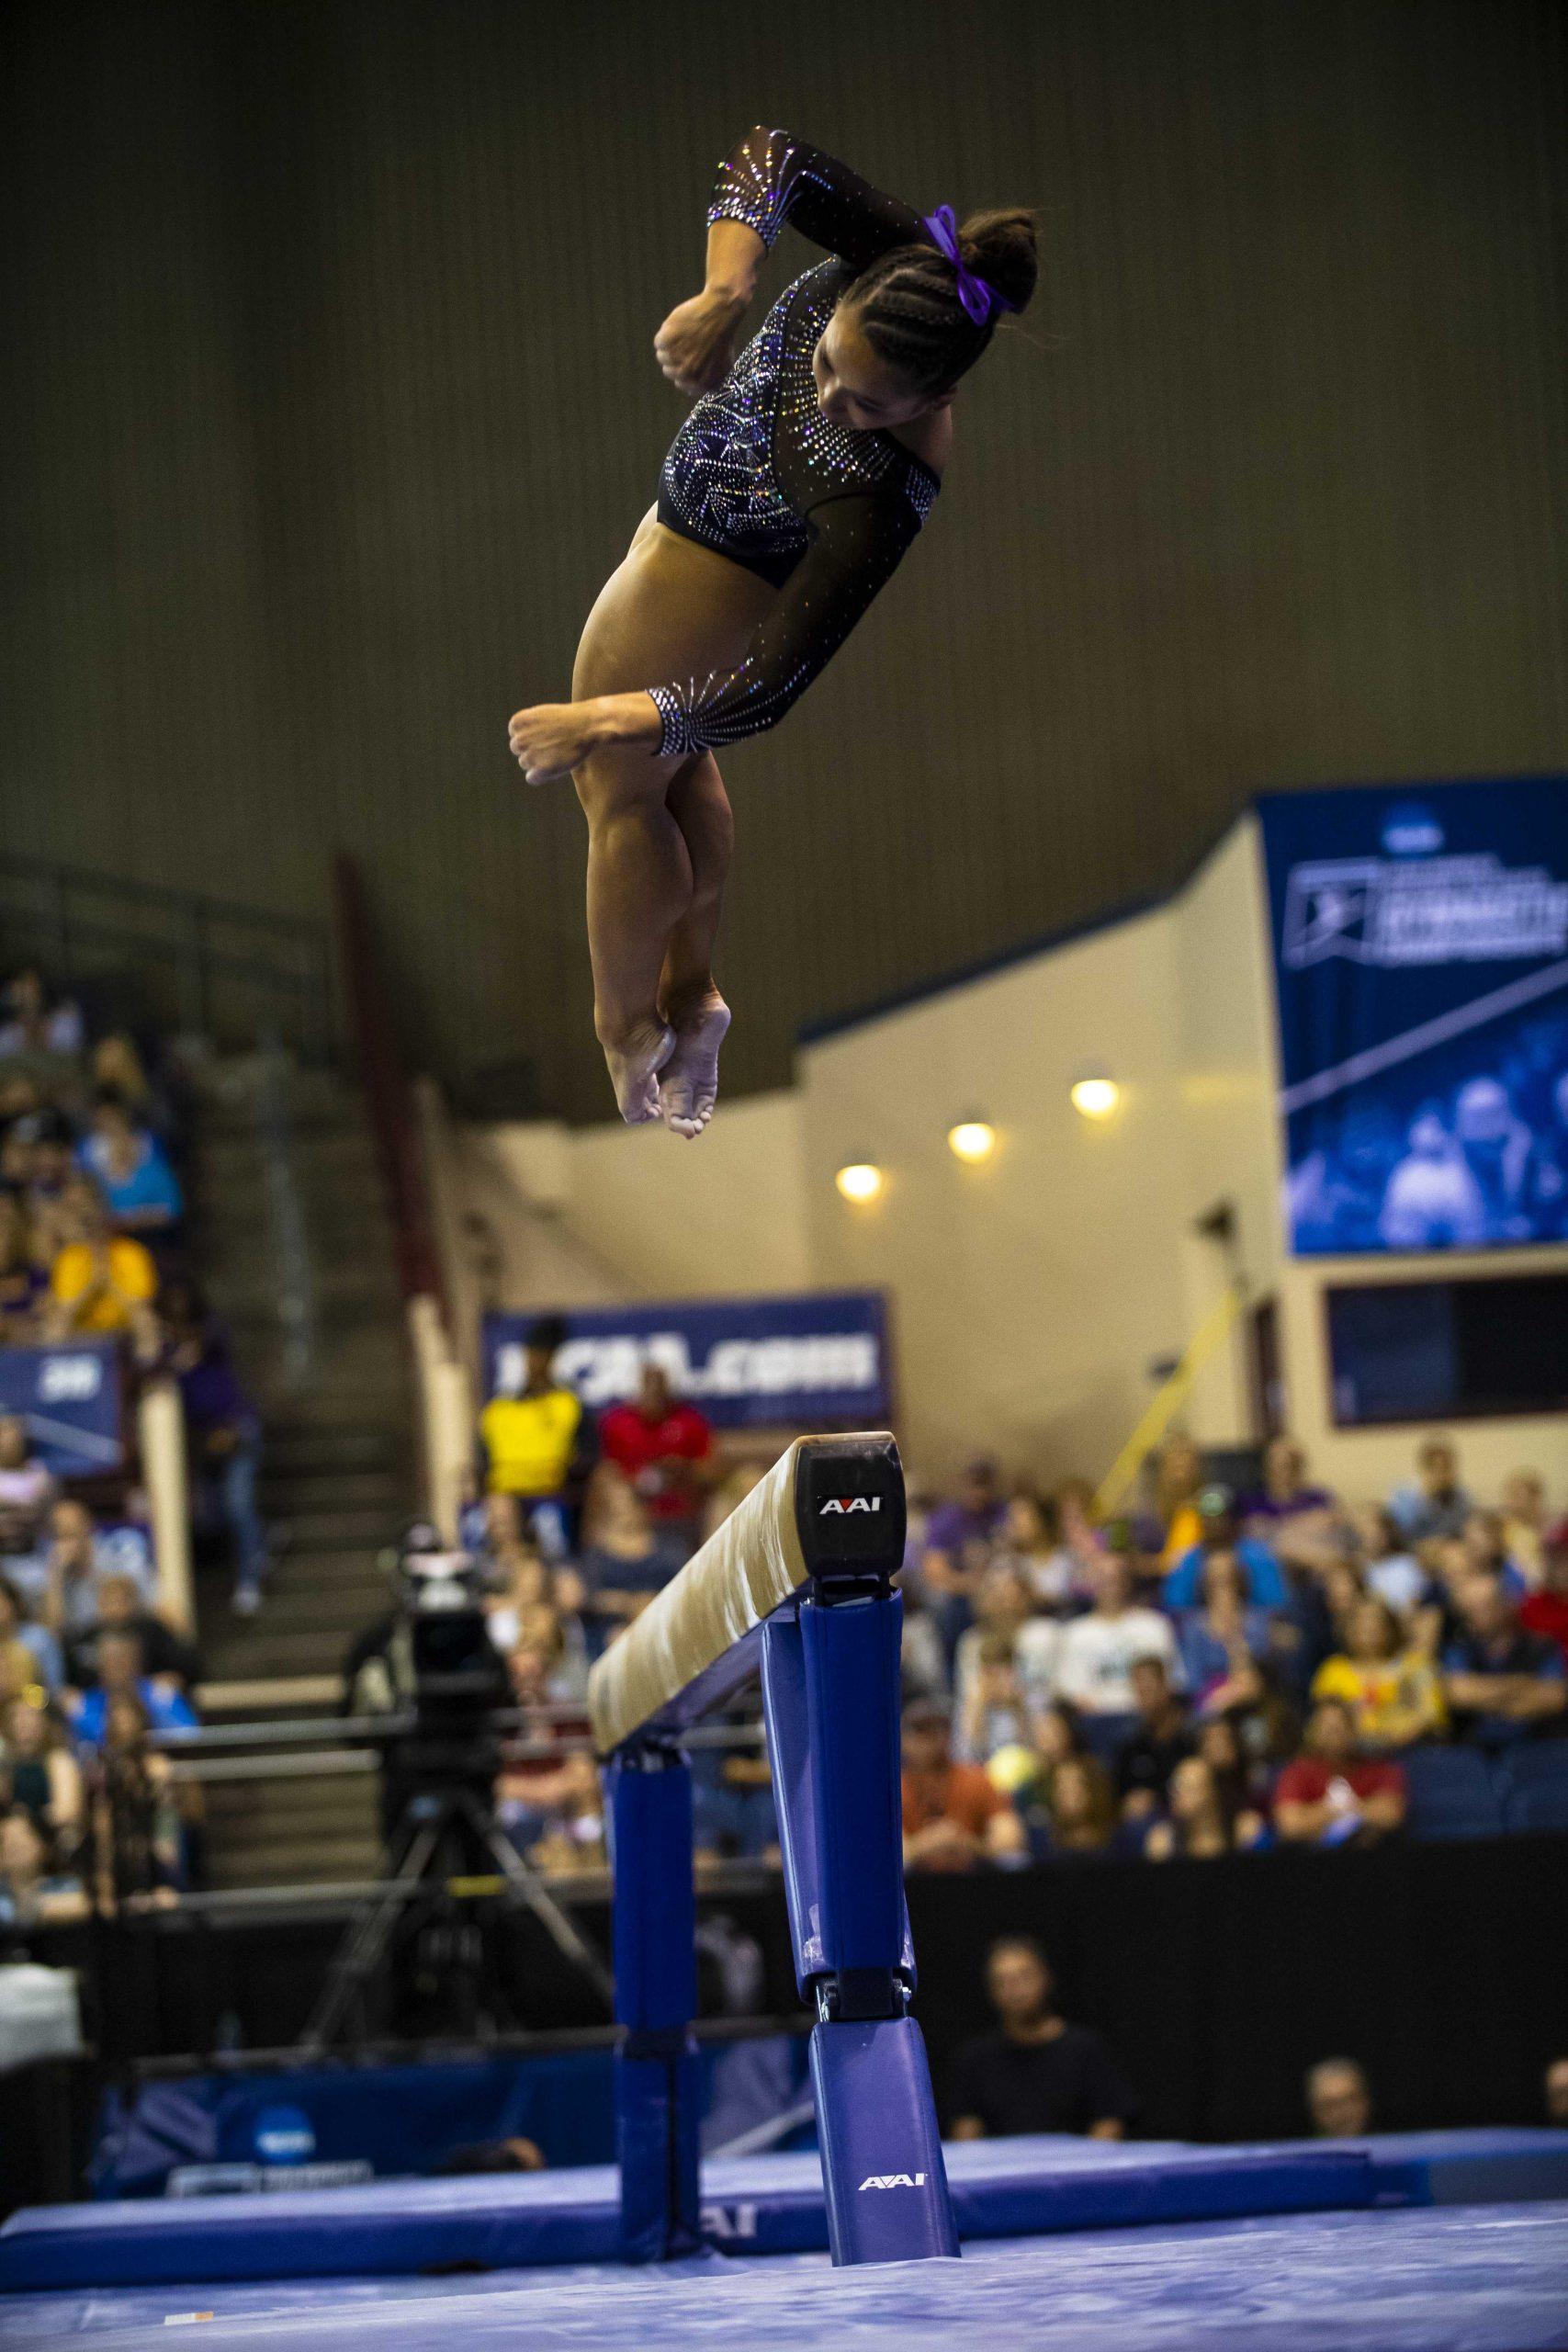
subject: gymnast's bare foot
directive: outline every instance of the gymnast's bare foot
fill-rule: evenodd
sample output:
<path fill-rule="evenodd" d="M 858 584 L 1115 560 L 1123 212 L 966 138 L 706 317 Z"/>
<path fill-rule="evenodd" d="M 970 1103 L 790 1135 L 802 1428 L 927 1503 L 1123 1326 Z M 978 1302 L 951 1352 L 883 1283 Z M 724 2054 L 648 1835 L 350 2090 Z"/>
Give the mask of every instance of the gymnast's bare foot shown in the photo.
<path fill-rule="evenodd" d="M 717 989 L 710 984 L 696 997 L 664 1008 L 675 1032 L 675 1048 L 659 1074 L 659 1114 L 671 1132 L 686 1139 L 694 1139 L 704 1131 L 713 1116 L 716 1098 L 718 1055 L 732 1016 Z"/>
<path fill-rule="evenodd" d="M 676 1044 L 675 1032 L 662 1022 L 652 1020 L 639 1023 L 614 1042 L 601 1038 L 622 1119 L 628 1125 L 650 1124 L 660 1117 L 660 1104 L 658 1080 L 660 1069 L 670 1061 Z"/>

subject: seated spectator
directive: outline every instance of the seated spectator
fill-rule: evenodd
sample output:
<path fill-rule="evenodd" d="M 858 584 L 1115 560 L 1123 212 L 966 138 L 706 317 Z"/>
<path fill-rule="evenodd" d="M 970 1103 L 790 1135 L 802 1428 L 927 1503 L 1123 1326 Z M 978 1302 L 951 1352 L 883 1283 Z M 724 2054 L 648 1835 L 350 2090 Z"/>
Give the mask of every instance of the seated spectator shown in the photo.
<path fill-rule="evenodd" d="M 1167 1817 L 1149 1826 L 1143 1850 L 1147 1859 L 1211 1858 L 1256 1847 L 1264 1838 L 1266 1826 L 1261 1816 L 1251 1809 L 1233 1810 L 1219 1780 L 1208 1762 L 1196 1754 L 1179 1763 L 1171 1775 L 1167 1798 Z"/>
<path fill-rule="evenodd" d="M 1205 1717 L 1196 1728 L 1196 1751 L 1213 1774 L 1223 1803 L 1234 1818 L 1248 1812 L 1266 1821 L 1268 1817 L 1268 1783 L 1270 1776 L 1265 1757 L 1244 1739 L 1244 1724 L 1257 1736 L 1262 1729 L 1261 1717 L 1220 1714 Z"/>
<path fill-rule="evenodd" d="M 1043 1860 L 1107 1852 L 1116 1844 L 1118 1826 L 1117 1805 L 1110 1774 L 1104 1764 L 1093 1754 L 1082 1753 L 1064 1758 L 1046 1771 L 1041 1784 L 1040 1803 L 1032 1810 L 1029 1843 L 1035 1859 Z"/>
<path fill-rule="evenodd" d="M 1162 1563 L 1168 1570 L 1201 1539 L 1201 1521 L 1197 1500 L 1204 1483 L 1201 1453 L 1192 1439 L 1175 1431 L 1167 1437 L 1159 1451 L 1156 1469 L 1154 1505 L 1160 1540 Z"/>
<path fill-rule="evenodd" d="M 45 1319 L 47 1338 L 57 1344 L 74 1337 L 126 1336 L 141 1361 L 152 1362 L 159 1350 L 160 1331 L 153 1307 L 159 1279 L 154 1261 L 142 1243 L 128 1234 L 113 1232 L 98 1187 L 85 1176 L 73 1182 L 58 1204 L 56 1226 L 60 1245 L 50 1272 L 50 1299 Z"/>
<path fill-rule="evenodd" d="M 99 1904 L 106 1909 L 171 1901 L 186 1882 L 185 1826 L 168 1758 L 150 1747 L 150 1732 L 157 1726 L 150 1711 L 133 1692 L 119 1687 L 109 1701 L 101 1724 L 101 1751 L 92 1763 L 89 1781 L 89 1817 L 94 1881 Z"/>
<path fill-rule="evenodd" d="M 50 1510 L 57 1498 L 57 1486 L 51 1471 L 33 1453 L 25 1422 L 14 1416 L 0 1417 L 0 1556 L 32 1555 L 42 1540 Z"/>
<path fill-rule="evenodd" d="M 992 1562 L 977 1584 L 972 1602 L 976 1622 L 959 1639 L 953 1663 L 954 1690 L 961 1709 L 970 1695 L 981 1646 L 992 1635 L 1005 1639 L 1025 1702 L 1036 1706 L 1045 1704 L 1052 1693 L 1060 1649 L 1061 1628 L 1054 1619 L 1034 1614 L 1032 1589 L 1017 1567 L 999 1556 Z"/>
<path fill-rule="evenodd" d="M 1474 1504 L 1460 1482 L 1456 1450 L 1450 1440 L 1433 1435 L 1423 1442 L 1417 1453 L 1416 1481 L 1398 1488 L 1390 1498 L 1389 1510 L 1407 1543 L 1415 1545 L 1432 1538 L 1460 1537 Z"/>
<path fill-rule="evenodd" d="M 1249 1709 L 1260 1703 L 1264 1689 L 1261 1667 L 1270 1645 L 1269 1612 L 1247 1603 L 1247 1575 L 1236 1553 L 1215 1549 L 1206 1555 L 1201 1574 L 1200 1606 L 1179 1611 L 1178 1638 L 1182 1671 L 1199 1714 Z"/>
<path fill-rule="evenodd" d="M 4 991 L 5 1018 L 0 1023 L 0 1058 L 71 1057 L 81 1054 L 85 1037 L 80 1008 L 67 996 L 51 1001 L 42 976 L 36 967 L 28 967 L 16 973 Z"/>
<path fill-rule="evenodd" d="M 509 1654 L 520 1638 L 523 1611 L 531 1607 L 557 1605 L 554 1572 L 531 1543 L 504 1540 L 491 1555 L 491 1589 L 484 1595 L 483 1602 L 490 1635 L 498 1650 Z"/>
<path fill-rule="evenodd" d="M 543 1783 L 537 1784 L 530 1818 L 514 1812 L 508 1825 L 510 1833 L 534 1867 L 553 1877 L 603 1870 L 605 1865 L 604 1810 L 600 1777 L 591 1756 L 573 1754 L 564 1758 L 550 1784 L 548 1803 L 536 1802 Z"/>
<path fill-rule="evenodd" d="M 1332 2057 L 1317 2063 L 1308 2071 L 1304 2085 L 1305 2102 L 1314 2133 L 1324 2137 L 1356 2138 L 1367 2136 L 1373 2130 L 1373 2108 L 1370 2085 L 1365 2072 L 1356 2060 Z"/>
<path fill-rule="evenodd" d="M 85 1820 L 82 1776 L 63 1726 L 53 1710 L 16 1700 L 0 1719 L 0 1804 L 28 1813 L 62 1855 L 73 1853 L 82 1838 Z"/>
<path fill-rule="evenodd" d="M 1418 1614 L 1431 1607 L 1436 1597 L 1431 1577 L 1409 1546 L 1391 1512 L 1380 1504 L 1360 1505 L 1350 1514 L 1365 1590 L 1388 1604 L 1410 1631 L 1415 1629 Z"/>
<path fill-rule="evenodd" d="M 1002 2030 L 962 2044 L 953 2060 L 948 2099 L 951 2137 L 963 2141 L 1028 2134 L 1077 2133 L 1101 2140 L 1121 2140 L 1138 2111 L 1132 2092 L 1098 2033 L 1063 2019 L 1055 2007 L 1054 1978 L 1042 1949 L 1032 1937 L 1006 1936 L 992 1945 L 987 1963 L 987 1989 Z"/>
<path fill-rule="evenodd" d="M 17 1690 L 37 1684 L 50 1696 L 58 1691 L 63 1679 L 63 1666 L 60 1645 L 47 1626 L 28 1621 L 19 1593 L 8 1580 L 0 1577 L 0 1681 L 7 1680 Z"/>
<path fill-rule="evenodd" d="M 0 1346 L 29 1346 L 39 1334 L 48 1288 L 47 1272 L 38 1261 L 33 1234 L 23 1202 L 15 1193 L 0 1188 Z"/>
<path fill-rule="evenodd" d="M 1501 1541 L 1505 1556 L 1517 1567 L 1529 1590 L 1538 1589 L 1543 1581 L 1549 1518 L 1544 1481 L 1536 1471 L 1526 1469 L 1510 1474 L 1504 1486 L 1501 1521 Z"/>
<path fill-rule="evenodd" d="M 0 1816 L 0 1927 L 17 1930 L 78 1921 L 86 1916 L 87 1901 L 81 1882 L 62 1866 L 49 1837 L 30 1813 L 15 1808 Z"/>
<path fill-rule="evenodd" d="M 170 1679 L 154 1679 L 145 1669 L 141 1643 L 132 1633 L 116 1631 L 101 1633 L 96 1645 L 96 1682 L 68 1709 L 73 1734 L 79 1747 L 95 1747 L 103 1745 L 110 1712 L 118 1702 L 129 1701 L 140 1706 L 150 1730 L 196 1729 L 198 1720 L 188 1702 Z"/>
<path fill-rule="evenodd" d="M 1568 2057 L 1561 2057 L 1551 2062 L 1547 2067 L 1544 2078 L 1544 2101 L 1547 2123 L 1561 2129 L 1568 2129 Z"/>
<path fill-rule="evenodd" d="M 1062 1630 L 1056 1678 L 1058 1691 L 1077 1707 L 1086 1721 L 1086 1730 L 1096 1722 L 1114 1736 L 1116 1718 L 1129 1718 L 1136 1712 L 1131 1670 L 1141 1658 L 1160 1659 L 1172 1684 L 1180 1682 L 1180 1668 L 1170 1620 L 1156 1610 L 1134 1602 L 1132 1567 L 1122 1555 L 1107 1554 L 1096 1569 L 1097 1598 L 1091 1612 L 1069 1621 Z"/>
<path fill-rule="evenodd" d="M 1011 1635 L 1004 1632 L 971 1628 L 960 1645 L 974 1645 L 963 1657 L 956 1708 L 956 1754 L 964 1760 L 988 1766 L 1000 1751 L 1027 1749 L 1031 1718 Z"/>
<path fill-rule="evenodd" d="M 1335 1498 L 1329 1489 L 1311 1484 L 1307 1477 L 1307 1455 L 1296 1440 L 1280 1432 L 1269 1440 L 1263 1452 L 1261 1487 L 1247 1498 L 1242 1507 L 1243 1521 L 1259 1522 L 1260 1531 L 1266 1535 L 1280 1523 L 1305 1514 L 1334 1510 Z"/>
<path fill-rule="evenodd" d="M 1026 1843 L 1021 1822 L 1006 1796 L 997 1790 L 980 1765 L 953 1761 L 948 1714 L 936 1701 L 919 1701 L 904 1713 L 902 1792 L 905 1867 L 948 1871 L 971 1869 L 982 1860 L 1009 1863 L 1024 1858 Z"/>
<path fill-rule="evenodd" d="M 146 1129 L 136 1125 L 122 1097 L 106 1089 L 96 1098 L 90 1130 L 76 1149 L 80 1164 L 97 1184 L 115 1225 L 123 1232 L 166 1232 L 177 1225 L 185 1211 L 180 1187 L 162 1145 Z"/>
<path fill-rule="evenodd" d="M 171 1123 L 168 1108 L 149 1077 L 141 1053 L 129 1031 L 111 1032 L 95 1043 L 89 1057 L 91 1077 L 96 1089 L 110 1093 L 122 1103 L 137 1125 L 156 1133 L 167 1129 Z"/>
<path fill-rule="evenodd" d="M 102 1537 L 86 1506 L 72 1498 L 61 1498 L 49 1513 L 49 1540 L 46 1551 L 24 1568 L 33 1586 L 35 1612 L 63 1645 L 88 1630 L 100 1618 L 102 1584 L 110 1575 L 133 1573 L 126 1564 L 133 1555 L 130 1547 Z M 141 1550 L 141 1573 L 135 1578 L 148 1605 L 152 1600 L 151 1551 Z M 13 1563 L 12 1582 L 21 1582 L 24 1563 Z"/>
<path fill-rule="evenodd" d="M 1154 1657 L 1136 1660 L 1129 1677 L 1137 1712 L 1136 1726 L 1116 1750 L 1112 1781 L 1123 1820 L 1148 1820 L 1156 1811 L 1175 1767 L 1193 1753 L 1194 1736 L 1184 1700 L 1172 1690 L 1165 1664 Z"/>
<path fill-rule="evenodd" d="M 1341 1700 L 1350 1708 L 1359 1746 L 1385 1753 L 1442 1734 L 1448 1716 L 1440 1679 L 1428 1656 L 1410 1645 L 1397 1617 L 1386 1601 L 1374 1597 L 1362 1600 L 1350 1613 L 1346 1627 L 1346 1649 L 1325 1660 L 1313 1678 L 1312 1698 Z"/>
<path fill-rule="evenodd" d="M 694 1405 L 674 1396 L 666 1370 L 650 1358 L 643 1363 L 636 1398 L 607 1409 L 599 1419 L 599 1443 L 603 1457 L 619 1467 L 631 1482 L 663 1538 L 688 1557 L 699 1542 L 703 1504 L 717 1471 L 711 1423 Z"/>
<path fill-rule="evenodd" d="M 555 1378 L 554 1362 L 566 1339 L 566 1324 L 558 1316 L 536 1320 L 525 1336 L 524 1378 L 515 1393 L 493 1396 L 479 1415 L 479 1451 L 483 1490 L 516 1495 L 544 1549 L 570 1549 L 583 1491 L 596 1450 L 596 1430 L 580 1397 Z"/>
<path fill-rule="evenodd" d="M 1533 1635 L 1555 1643 L 1568 1668 L 1568 1523 L 1551 1531 L 1543 1547 L 1541 1585 L 1519 1607 L 1518 1614 L 1520 1625 Z"/>
<path fill-rule="evenodd" d="M 1089 1604 L 1092 1597 L 1092 1574 L 1105 1546 L 1092 1521 L 1093 1490 L 1087 1481 L 1069 1478 L 1056 1489 L 1048 1506 L 1031 1491 L 1022 1491 L 1010 1498 L 998 1538 L 998 1556 L 1020 1570 L 1028 1584 L 1035 1609 L 1052 1617 L 1067 1617 Z"/>
<path fill-rule="evenodd" d="M 231 1604 L 239 1613 L 253 1613 L 260 1605 L 270 1555 L 256 1500 L 261 1462 L 261 1420 L 234 1368 L 228 1334 L 195 1282 L 182 1276 L 168 1283 L 161 1306 L 165 1336 L 165 1364 L 180 1385 L 195 1524 L 199 1531 L 221 1530 L 231 1546 L 235 1577 Z"/>
<path fill-rule="evenodd" d="M 1457 1596 L 1461 1629 L 1443 1653 L 1448 1701 L 1461 1736 L 1482 1747 L 1499 1750 L 1546 1730 L 1562 1730 L 1568 1710 L 1568 1673 L 1561 1649 L 1549 1637 L 1526 1630 L 1499 1577 L 1474 1571 L 1461 1586 Z"/>
<path fill-rule="evenodd" d="M 188 1692 L 201 1678 L 196 1646 L 175 1631 L 159 1612 L 148 1607 L 142 1588 L 133 1577 L 115 1570 L 100 1577 L 97 1586 L 97 1618 L 70 1639 L 66 1651 L 66 1678 L 73 1690 L 87 1690 L 98 1683 L 98 1649 L 105 1636 L 124 1634 L 139 1644 L 143 1674 L 156 1681 L 166 1681 Z"/>
<path fill-rule="evenodd" d="M 539 1704 L 559 1708 L 586 1702 L 589 1662 L 581 1627 L 547 1602 L 530 1604 L 520 1611 L 517 1639 L 506 1657 L 514 1701 L 520 1707 Z"/>
<path fill-rule="evenodd" d="M 1240 1523 L 1229 1488 L 1210 1486 L 1199 1496 L 1200 1539 L 1181 1555 L 1165 1578 L 1160 1597 L 1165 1607 L 1173 1611 L 1192 1608 L 1199 1603 L 1205 1563 L 1217 1551 L 1238 1561 L 1246 1579 L 1245 1598 L 1248 1605 L 1266 1610 L 1286 1608 L 1292 1596 L 1278 1557 L 1265 1542 L 1239 1533 Z"/>
<path fill-rule="evenodd" d="M 683 1547 L 660 1532 L 629 1478 L 614 1463 L 603 1462 L 592 1471 L 583 1513 L 583 1544 L 576 1564 L 584 1594 L 583 1609 L 592 1644 L 598 1649 L 638 1615 L 683 1565 Z"/>
<path fill-rule="evenodd" d="M 1400 1766 L 1390 1759 L 1367 1758 L 1358 1750 L 1352 1711 L 1340 1700 L 1324 1700 L 1314 1709 L 1303 1754 L 1282 1770 L 1275 1790 L 1274 1820 L 1279 1836 L 1292 1842 L 1331 1846 L 1369 1843 L 1403 1826 L 1406 1807 L 1405 1777 Z"/>
<path fill-rule="evenodd" d="M 960 1637 L 972 1623 L 974 1596 L 989 1564 L 1008 1511 L 995 1461 L 980 1457 L 966 1466 L 957 1498 L 933 1510 L 928 1521 L 919 1577 L 924 1596 L 951 1664 Z"/>
<path fill-rule="evenodd" d="M 1521 1603 L 1532 1587 L 1518 1565 L 1509 1557 L 1501 1513 L 1477 1509 L 1469 1513 L 1458 1543 L 1468 1568 L 1498 1577 L 1512 1601 Z"/>

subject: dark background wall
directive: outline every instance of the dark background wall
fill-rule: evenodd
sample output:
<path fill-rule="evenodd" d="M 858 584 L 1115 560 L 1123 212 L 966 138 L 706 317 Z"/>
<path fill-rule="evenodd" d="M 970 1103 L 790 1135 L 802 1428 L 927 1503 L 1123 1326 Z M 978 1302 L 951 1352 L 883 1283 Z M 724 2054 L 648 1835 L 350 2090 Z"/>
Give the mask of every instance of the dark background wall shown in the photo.
<path fill-rule="evenodd" d="M 1302 2076 L 1317 2058 L 1348 2053 L 1367 2064 L 1384 2130 L 1541 2122 L 1545 2065 L 1568 2052 L 1568 1837 L 1540 1835 L 1447 1844 L 1411 1842 L 1366 1852 L 1292 1852 L 1159 1865 L 1087 1860 L 976 1877 L 911 1876 L 908 1892 L 920 1979 L 916 2008 L 943 2097 L 953 2053 L 964 2038 L 993 2030 L 982 1986 L 987 1951 L 996 1935 L 1026 1931 L 1041 1938 L 1056 1968 L 1064 2012 L 1104 2033 L 1141 2099 L 1140 2134 L 1221 2141 L 1302 2134 Z M 161 1917 L 113 1935 L 94 1969 L 87 1930 L 60 1928 L 32 1938 L 36 1957 L 89 1968 L 90 2035 L 111 2070 L 136 2057 L 210 2052 L 225 2015 L 238 2022 L 245 2050 L 282 2049 L 298 2040 L 343 1927 L 322 1919 L 210 1926 Z M 601 2024 L 603 2010 L 536 1921 L 518 1914 L 501 1966 L 509 1998 L 530 2027 L 547 2030 Z M 777 1888 L 709 1899 L 759 1939 L 766 1960 L 765 2009 L 781 2018 L 797 2009 L 784 1897 Z M 603 1950 L 609 1935 L 605 1905 L 585 1905 L 581 1923 Z M 445 2010 L 424 2030 L 452 2030 Z"/>
<path fill-rule="evenodd" d="M 0 611 L 0 846 L 315 912 L 334 843 L 362 854 L 424 1056 L 452 1080 L 525 1056 L 547 1110 L 604 1116 L 581 933 L 581 825 L 567 785 L 527 794 L 504 752 L 509 711 L 566 695 L 580 624 L 648 504 L 682 404 L 651 361 L 654 327 L 698 281 L 714 163 L 751 119 L 784 122 L 924 206 L 1026 199 L 1043 208 L 1046 266 L 1038 309 L 964 391 L 956 457 L 931 525 L 880 605 L 785 726 L 728 757 L 742 832 L 723 974 L 738 1007 L 730 1084 L 781 1083 L 798 1023 L 872 1000 L 1169 883 L 1204 835 L 1256 789 L 1303 781 L 1543 768 L 1568 753 L 1563 15 L 1553 0 L 999 0 L 959 12 L 931 0 L 863 6 L 508 0 L 36 0 L 9 8 L 0 73 L 0 492 L 6 503 Z M 811 258 L 786 232 L 764 291 Z"/>

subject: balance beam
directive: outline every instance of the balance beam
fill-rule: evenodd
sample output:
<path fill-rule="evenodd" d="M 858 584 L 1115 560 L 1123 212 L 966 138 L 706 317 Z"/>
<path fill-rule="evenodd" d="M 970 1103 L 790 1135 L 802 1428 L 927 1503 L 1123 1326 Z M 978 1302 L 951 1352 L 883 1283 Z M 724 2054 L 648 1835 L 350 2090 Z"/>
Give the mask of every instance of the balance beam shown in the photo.
<path fill-rule="evenodd" d="M 958 2251 L 923 2041 L 908 2009 L 916 1978 L 903 1890 L 899 1737 L 902 1602 L 891 1581 L 902 1563 L 907 1521 L 902 1471 L 893 1437 L 874 1432 L 800 1440 L 594 1666 L 588 1696 L 595 1746 L 609 1765 L 617 2054 L 617 2092 L 623 2254 L 635 2260 L 675 2258 L 700 2245 L 694 1945 L 691 1779 L 682 1735 L 760 1672 L 799 1993 L 816 2015 L 810 2051 L 832 2257 L 840 2264 L 956 2256 Z"/>

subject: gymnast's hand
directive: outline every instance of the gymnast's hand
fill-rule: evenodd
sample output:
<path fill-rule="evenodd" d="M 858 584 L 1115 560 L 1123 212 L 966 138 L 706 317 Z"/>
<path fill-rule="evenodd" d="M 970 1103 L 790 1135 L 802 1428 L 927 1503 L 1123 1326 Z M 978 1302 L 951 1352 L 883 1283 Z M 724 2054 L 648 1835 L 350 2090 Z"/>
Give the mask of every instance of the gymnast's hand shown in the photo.
<path fill-rule="evenodd" d="M 682 390 L 695 395 L 711 390 L 722 383 L 733 363 L 737 324 L 746 306 L 742 297 L 711 287 L 676 307 L 663 322 L 655 338 L 654 350 L 662 374 Z"/>
<path fill-rule="evenodd" d="M 612 744 L 654 750 L 662 737 L 662 718 L 651 696 L 643 691 L 590 698 L 573 704 L 533 706 L 514 713 L 509 723 L 509 747 L 531 786 L 571 774 L 594 751 Z"/>

